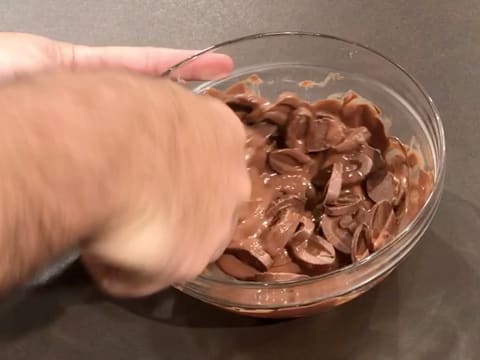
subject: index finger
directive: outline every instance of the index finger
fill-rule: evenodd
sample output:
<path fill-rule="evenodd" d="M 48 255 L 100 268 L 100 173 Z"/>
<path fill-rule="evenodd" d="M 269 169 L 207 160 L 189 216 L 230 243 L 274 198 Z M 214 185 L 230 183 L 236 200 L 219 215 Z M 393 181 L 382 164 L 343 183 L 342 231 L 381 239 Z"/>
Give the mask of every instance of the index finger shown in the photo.
<path fill-rule="evenodd" d="M 164 48 L 144 47 L 91 47 L 87 46 L 66 44 L 65 50 L 67 59 L 66 65 L 73 68 L 100 67 L 125 68 L 131 70 L 154 75 L 160 75 L 168 69 L 179 62 L 188 58 L 198 52 L 194 50 L 188 50 Z M 224 54 L 211 53 L 203 55 L 182 67 L 175 75 L 185 80 L 210 80 L 217 77 L 231 73 L 233 66 L 233 61 L 229 56 Z"/>

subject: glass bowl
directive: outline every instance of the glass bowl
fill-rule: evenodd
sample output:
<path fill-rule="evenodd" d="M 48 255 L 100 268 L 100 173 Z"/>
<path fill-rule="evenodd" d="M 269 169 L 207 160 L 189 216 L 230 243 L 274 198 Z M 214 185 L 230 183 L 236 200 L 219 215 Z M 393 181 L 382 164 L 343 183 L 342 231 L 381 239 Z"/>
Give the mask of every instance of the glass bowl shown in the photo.
<path fill-rule="evenodd" d="M 257 75 L 262 80 L 255 83 L 255 90 L 265 98 L 272 99 L 285 90 L 295 92 L 302 98 L 311 101 L 337 93 L 354 90 L 380 107 L 384 118 L 390 125 L 389 133 L 414 147 L 423 158 L 424 168 L 433 174 L 433 186 L 425 204 L 410 224 L 405 227 L 390 243 L 360 262 L 320 276 L 280 283 L 248 282 L 230 278 L 213 265 L 196 279 L 178 288 L 188 295 L 226 310 L 255 317 L 283 318 L 304 316 L 345 303 L 362 294 L 380 282 L 394 270 L 420 239 L 430 224 L 438 206 L 442 191 L 445 168 L 445 142 L 442 124 L 437 110 L 431 98 L 417 81 L 399 66 L 378 52 L 357 43 L 322 34 L 298 32 L 277 32 L 252 35 L 229 41 L 208 48 L 172 67 L 166 74 L 181 82 L 179 69 L 207 53 L 216 52 L 227 54 L 232 57 L 235 67 L 233 73 L 221 76 L 210 81 L 188 83 L 189 88 L 198 93 L 209 87 L 225 89 L 236 82 Z"/>

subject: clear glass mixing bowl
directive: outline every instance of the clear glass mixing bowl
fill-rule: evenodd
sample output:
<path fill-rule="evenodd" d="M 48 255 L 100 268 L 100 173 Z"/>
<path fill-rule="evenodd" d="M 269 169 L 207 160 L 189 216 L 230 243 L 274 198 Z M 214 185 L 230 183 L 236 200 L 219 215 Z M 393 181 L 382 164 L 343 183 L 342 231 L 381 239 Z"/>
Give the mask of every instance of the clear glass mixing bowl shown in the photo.
<path fill-rule="evenodd" d="M 265 98 L 275 98 L 280 92 L 295 91 L 299 96 L 311 101 L 349 90 L 354 90 L 380 107 L 385 119 L 391 123 L 390 134 L 400 138 L 405 144 L 412 144 L 423 157 L 425 169 L 432 172 L 434 181 L 432 189 L 424 206 L 411 223 L 406 227 L 386 246 L 362 261 L 327 274 L 306 279 L 280 283 L 245 282 L 229 278 L 213 265 L 196 279 L 179 288 L 184 293 L 224 309 L 251 316 L 284 318 L 303 316 L 344 303 L 358 296 L 376 285 L 395 269 L 420 239 L 430 224 L 438 206 L 442 191 L 445 168 L 445 142 L 442 124 L 437 110 L 432 100 L 418 82 L 402 68 L 378 52 L 357 43 L 322 34 L 295 32 L 283 32 L 251 35 L 210 47 L 171 68 L 168 73 L 178 80 L 179 68 L 212 51 L 231 55 L 235 65 L 234 73 L 206 82 L 195 82 L 187 84 L 197 93 L 208 87 L 223 89 L 254 74 L 258 75 L 262 81 L 256 85 L 256 90 Z"/>

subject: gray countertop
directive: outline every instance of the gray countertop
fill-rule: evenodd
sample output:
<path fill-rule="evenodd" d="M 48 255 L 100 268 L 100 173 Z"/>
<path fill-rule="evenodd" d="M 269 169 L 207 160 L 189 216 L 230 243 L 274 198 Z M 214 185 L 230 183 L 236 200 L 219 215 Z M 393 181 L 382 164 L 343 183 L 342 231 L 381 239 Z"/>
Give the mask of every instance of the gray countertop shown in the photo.
<path fill-rule="evenodd" d="M 1 0 L 0 5 L 0 30 L 35 32 L 61 39 L 91 44 L 129 44 L 200 48 L 219 41 L 254 32 L 290 29 L 329 33 L 367 44 L 394 59 L 414 75 L 426 88 L 438 106 L 445 125 L 448 157 L 446 187 L 439 211 L 430 229 L 414 251 L 386 281 L 360 298 L 337 309 L 308 318 L 279 322 L 263 321 L 238 317 L 207 306 L 172 290 L 148 299 L 114 303 L 95 292 L 75 266 L 54 284 L 27 296 L 18 296 L 0 304 L 0 360 L 40 359 L 117 359 L 292 359 L 477 359 L 480 348 L 480 192 L 479 125 L 480 103 L 478 92 L 480 80 L 480 2 L 476 0 L 441 1 L 362 1 L 340 0 L 261 1 L 61 0 Z"/>

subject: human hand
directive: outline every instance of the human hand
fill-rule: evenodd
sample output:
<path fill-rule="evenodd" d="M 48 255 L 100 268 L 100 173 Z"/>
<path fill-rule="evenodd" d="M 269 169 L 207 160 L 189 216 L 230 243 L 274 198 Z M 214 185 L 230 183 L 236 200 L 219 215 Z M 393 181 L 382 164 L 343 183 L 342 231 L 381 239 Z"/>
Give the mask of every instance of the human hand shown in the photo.
<path fill-rule="evenodd" d="M 163 48 L 145 47 L 120 47 L 116 46 L 102 47 L 92 47 L 57 41 L 35 35 L 20 33 L 0 33 L 0 80 L 9 79 L 17 75 L 61 68 L 66 69 L 99 68 L 121 68 L 154 75 L 161 74 L 170 67 L 192 55 L 196 51 Z M 181 77 L 186 80 L 208 80 L 215 76 L 229 73 L 232 69 L 232 59 L 224 54 L 207 54 L 182 68 Z"/>
<path fill-rule="evenodd" d="M 115 295 L 124 296 L 147 295 L 173 283 L 184 282 L 196 276 L 212 261 L 216 259 L 228 244 L 238 209 L 249 197 L 250 186 L 244 158 L 244 130 L 239 120 L 227 107 L 213 99 L 197 96 L 173 82 L 127 72 L 81 71 L 77 72 L 54 72 L 23 78 L 0 87 L 0 170 L 3 174 L 0 184 L 0 197 L 6 213 L 0 212 L 0 289 L 22 280 L 11 276 L 21 276 L 82 238 L 92 239 L 81 244 L 83 258 L 87 268 L 103 290 Z"/>
<path fill-rule="evenodd" d="M 1 254 L 22 260 L 13 265 L 0 260 L 0 289 L 19 282 L 26 274 L 70 246 L 81 237 L 89 237 L 91 241 L 82 244 L 82 255 L 85 265 L 102 289 L 114 295 L 133 296 L 149 294 L 171 284 L 191 279 L 220 254 L 228 243 L 237 208 L 248 198 L 250 186 L 244 163 L 244 133 L 240 123 L 227 107 L 210 99 L 199 98 L 175 84 L 130 73 L 98 71 L 102 66 L 128 69 L 148 73 L 159 73 L 191 53 L 173 50 L 120 48 L 81 48 L 73 58 L 57 46 L 71 46 L 30 35 L 17 34 L 12 38 L 0 33 L 0 60 L 3 79 L 15 79 L 16 75 L 57 69 L 96 69 L 76 72 L 53 71 L 11 82 L 0 89 L 0 165 L 8 166 L 9 175 L 2 182 L 10 191 L 4 203 L 12 216 L 2 220 L 3 238 L 8 238 L 17 223 L 23 224 L 23 230 L 15 235 L 16 245 Z M 201 79 L 231 70 L 231 59 L 222 55 L 213 55 L 194 63 L 180 74 L 185 79 Z M 10 184 L 25 183 L 26 188 L 20 189 Z M 32 126 L 36 131 L 26 131 L 23 126 Z M 11 41 L 17 36 L 28 41 Z M 12 54 L 17 54 L 18 62 L 13 61 Z M 0 197 L 6 190 L 0 187 Z M 171 57 L 162 58 L 161 53 Z"/>

